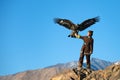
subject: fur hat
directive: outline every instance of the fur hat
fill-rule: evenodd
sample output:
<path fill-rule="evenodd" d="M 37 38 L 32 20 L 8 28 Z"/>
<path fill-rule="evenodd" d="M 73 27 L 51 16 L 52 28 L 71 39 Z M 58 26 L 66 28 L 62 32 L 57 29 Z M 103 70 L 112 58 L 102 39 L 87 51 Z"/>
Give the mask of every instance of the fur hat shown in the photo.
<path fill-rule="evenodd" d="M 94 31 L 90 30 L 87 32 L 94 33 L 92 32 Z"/>
<path fill-rule="evenodd" d="M 91 34 L 91 37 L 93 35 L 93 31 L 91 30 L 87 31 Z"/>

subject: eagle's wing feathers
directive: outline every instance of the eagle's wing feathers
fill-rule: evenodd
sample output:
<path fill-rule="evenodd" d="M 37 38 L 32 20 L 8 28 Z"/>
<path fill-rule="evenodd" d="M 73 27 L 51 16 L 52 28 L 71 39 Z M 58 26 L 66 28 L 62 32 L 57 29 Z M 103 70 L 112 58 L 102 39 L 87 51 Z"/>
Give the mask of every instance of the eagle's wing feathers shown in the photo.
<path fill-rule="evenodd" d="M 78 30 L 81 31 L 82 31 L 94 24 L 99 21 L 99 17 L 95 17 L 95 18 L 88 19 L 84 21 L 80 24 L 78 24 Z"/>
<path fill-rule="evenodd" d="M 63 26 L 68 29 L 73 30 L 74 30 L 78 27 L 76 25 L 69 20 L 65 19 L 57 18 L 55 18 L 54 21 L 56 23 Z"/>

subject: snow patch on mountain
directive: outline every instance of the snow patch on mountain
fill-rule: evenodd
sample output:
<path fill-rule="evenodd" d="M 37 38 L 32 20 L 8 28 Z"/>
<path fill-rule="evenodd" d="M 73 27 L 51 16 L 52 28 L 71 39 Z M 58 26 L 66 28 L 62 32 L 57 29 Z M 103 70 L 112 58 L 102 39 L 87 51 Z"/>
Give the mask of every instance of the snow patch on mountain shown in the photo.
<path fill-rule="evenodd" d="M 120 64 L 120 61 L 118 61 L 113 64 L 118 65 Z"/>

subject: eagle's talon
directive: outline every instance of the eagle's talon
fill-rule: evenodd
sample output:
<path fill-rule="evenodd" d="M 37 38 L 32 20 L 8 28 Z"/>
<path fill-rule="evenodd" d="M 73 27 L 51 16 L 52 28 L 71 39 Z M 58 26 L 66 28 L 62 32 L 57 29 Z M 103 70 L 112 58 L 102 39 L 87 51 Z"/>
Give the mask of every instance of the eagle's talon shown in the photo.
<path fill-rule="evenodd" d="M 71 37 L 71 35 L 68 35 L 68 37 Z"/>

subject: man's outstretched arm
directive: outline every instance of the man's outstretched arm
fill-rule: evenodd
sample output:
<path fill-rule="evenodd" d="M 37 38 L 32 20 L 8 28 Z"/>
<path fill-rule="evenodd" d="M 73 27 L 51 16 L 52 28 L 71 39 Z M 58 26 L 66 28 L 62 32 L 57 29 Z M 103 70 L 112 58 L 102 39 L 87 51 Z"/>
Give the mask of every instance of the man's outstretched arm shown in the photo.
<path fill-rule="evenodd" d="M 79 38 L 80 40 L 81 36 L 80 35 L 75 33 L 75 38 Z"/>

